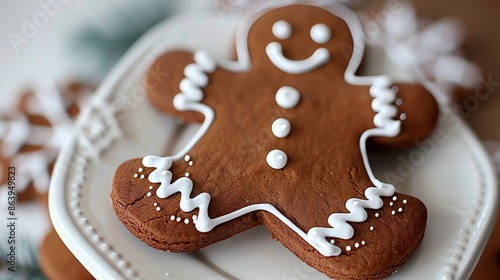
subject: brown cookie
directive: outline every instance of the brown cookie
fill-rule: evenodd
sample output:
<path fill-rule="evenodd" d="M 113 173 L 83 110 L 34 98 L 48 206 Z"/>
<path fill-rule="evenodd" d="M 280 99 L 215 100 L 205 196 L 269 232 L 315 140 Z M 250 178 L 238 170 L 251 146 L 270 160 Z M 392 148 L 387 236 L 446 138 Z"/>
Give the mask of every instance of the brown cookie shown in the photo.
<path fill-rule="evenodd" d="M 131 233 L 152 247 L 173 252 L 191 252 L 225 239 L 259 224 L 265 225 L 275 238 L 302 260 L 330 277 L 338 279 L 377 279 L 390 275 L 408 259 L 421 242 L 426 226 L 427 210 L 421 201 L 411 196 L 395 193 L 392 185 L 380 182 L 373 175 L 367 158 L 366 145 L 392 150 L 410 147 L 430 134 L 436 124 L 438 109 L 433 97 L 420 86 L 403 84 L 393 86 L 386 77 L 355 77 L 354 73 L 361 59 L 363 47 L 359 40 L 360 25 L 353 13 L 337 3 L 324 7 L 309 5 L 284 5 L 273 2 L 247 21 L 251 23 L 246 31 L 244 22 L 237 41 L 238 63 L 217 65 L 203 52 L 172 51 L 163 55 L 152 66 L 145 79 L 149 98 L 159 110 L 186 121 L 202 123 L 201 129 L 181 152 L 169 157 L 150 156 L 125 162 L 116 170 L 111 195 L 113 206 L 118 217 Z"/>
<path fill-rule="evenodd" d="M 0 118 L 0 165 L 3 174 L 7 174 L 7 168 L 12 165 L 16 169 L 16 188 L 18 200 L 22 201 L 37 198 L 44 203 L 47 204 L 47 194 L 50 177 L 54 162 L 60 148 L 71 131 L 73 119 L 93 91 L 93 87 L 81 83 L 73 82 L 59 88 L 50 88 L 27 91 L 20 96 L 17 105 Z M 8 177 L 0 176 L 0 188 L 4 188 L 8 183 Z"/>
<path fill-rule="evenodd" d="M 67 248 L 58 235 L 55 230 L 51 230 L 42 243 L 40 249 L 40 266 L 45 276 L 51 280 L 64 280 L 68 279 L 83 280 L 90 280 L 94 278 L 80 263 Z"/>

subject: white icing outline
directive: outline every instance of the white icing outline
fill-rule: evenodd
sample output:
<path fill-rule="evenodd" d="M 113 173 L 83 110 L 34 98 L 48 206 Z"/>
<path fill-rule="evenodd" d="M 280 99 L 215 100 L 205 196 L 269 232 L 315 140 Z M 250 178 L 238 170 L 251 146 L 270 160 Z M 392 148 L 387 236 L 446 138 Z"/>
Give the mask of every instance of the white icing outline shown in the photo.
<path fill-rule="evenodd" d="M 360 150 L 367 173 L 374 186 L 365 190 L 366 200 L 354 198 L 348 200 L 345 204 L 350 213 L 334 213 L 329 216 L 328 221 L 332 228 L 313 227 L 306 233 L 299 228 L 272 205 L 264 203 L 246 206 L 233 212 L 213 219 L 208 216 L 208 208 L 211 196 L 207 193 L 202 193 L 193 198 L 190 197 L 193 186 L 192 180 L 183 176 L 171 184 L 172 174 L 169 170 L 173 161 L 181 160 L 201 138 L 209 128 L 215 117 L 213 109 L 208 106 L 190 98 L 191 92 L 182 92 L 174 97 L 174 107 L 181 111 L 195 111 L 203 114 L 205 119 L 201 127 L 183 149 L 175 155 L 166 157 L 150 156 L 143 157 L 143 166 L 156 168 L 148 177 L 148 181 L 161 184 L 156 193 L 159 198 L 165 198 L 177 192 L 181 192 L 180 205 L 182 211 L 189 212 L 197 208 L 200 210 L 195 228 L 201 232 L 206 232 L 223 223 L 255 211 L 266 211 L 274 215 L 293 230 L 307 242 L 325 256 L 337 256 L 343 253 L 341 249 L 327 241 L 325 237 L 351 239 L 355 230 L 346 222 L 362 222 L 366 220 L 367 216 L 365 208 L 378 209 L 384 205 L 379 196 L 392 196 L 395 190 L 394 186 L 380 181 L 376 179 L 370 166 L 366 150 L 366 140 L 371 137 L 393 137 L 399 134 L 401 122 L 388 117 L 387 111 L 390 106 L 387 89 L 388 78 L 384 76 L 361 77 L 354 75 L 361 61 L 364 50 L 364 37 L 361 26 L 355 13 L 340 3 L 326 3 L 320 0 L 299 0 L 297 1 L 268 2 L 262 5 L 255 17 L 251 17 L 249 21 L 245 21 L 240 26 L 237 34 L 247 34 L 253 22 L 267 10 L 292 4 L 307 4 L 322 7 L 345 21 L 353 36 L 353 53 L 344 75 L 345 80 L 349 83 L 355 85 L 374 85 L 370 91 L 374 99 L 372 105 L 377 113 L 375 117 L 381 118 L 383 122 L 376 122 L 376 127 L 365 131 L 360 138 Z M 238 60 L 222 63 L 221 67 L 229 71 L 240 72 L 248 71 L 251 67 L 250 56 L 246 45 L 248 36 L 238 36 L 236 44 Z M 197 65 L 202 63 L 195 59 L 200 57 L 199 51 L 193 54 Z M 206 75 L 197 70 L 197 75 Z M 379 94 L 376 90 L 382 90 L 384 94 Z M 200 79 L 200 77 L 187 77 L 189 78 Z"/>

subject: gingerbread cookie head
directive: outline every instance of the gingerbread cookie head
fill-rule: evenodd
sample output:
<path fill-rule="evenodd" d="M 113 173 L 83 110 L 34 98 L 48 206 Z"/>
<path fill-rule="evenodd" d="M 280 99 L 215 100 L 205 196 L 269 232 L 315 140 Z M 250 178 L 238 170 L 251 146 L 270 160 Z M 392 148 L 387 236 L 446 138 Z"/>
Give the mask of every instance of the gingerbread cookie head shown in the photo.
<path fill-rule="evenodd" d="M 343 75 L 351 59 L 353 40 L 351 33 L 342 19 L 319 7 L 306 5 L 296 5 L 276 9 L 259 17 L 251 27 L 248 35 L 239 33 L 240 36 L 248 36 L 248 46 L 242 46 L 238 51 L 240 56 L 245 54 L 243 47 L 248 48 L 253 71 L 267 71 L 277 68 L 287 74 L 309 74 L 314 75 L 315 70 L 329 68 L 329 72 L 333 75 Z M 332 70 L 341 71 L 337 73 Z"/>
<path fill-rule="evenodd" d="M 393 85 L 387 77 L 358 77 L 354 75 L 362 48 L 353 43 L 359 23 L 352 13 L 338 3 L 325 7 L 313 5 L 289 5 L 274 3 L 258 13 L 243 30 L 237 45 L 238 61 L 216 64 L 203 50 L 192 53 L 181 51 L 168 52 L 156 61 L 146 76 L 145 85 L 157 84 L 148 91 L 148 96 L 158 109 L 187 121 L 202 122 L 201 128 L 179 153 L 167 157 L 150 156 L 125 162 L 116 170 L 111 196 L 116 215 L 134 235 L 155 248 L 177 252 L 193 251 L 225 239 L 256 225 L 263 224 L 270 230 L 274 237 L 301 259 L 329 276 L 339 279 L 374 279 L 389 275 L 405 262 L 420 243 L 424 235 L 427 212 L 422 202 L 410 196 L 396 193 L 393 185 L 379 181 L 373 174 L 367 154 L 367 142 L 393 149 L 410 146 L 430 133 L 437 120 L 437 106 L 429 93 L 419 86 L 403 84 Z M 354 51 L 342 52 L 342 44 Z M 293 15 L 304 19 L 296 21 Z"/>

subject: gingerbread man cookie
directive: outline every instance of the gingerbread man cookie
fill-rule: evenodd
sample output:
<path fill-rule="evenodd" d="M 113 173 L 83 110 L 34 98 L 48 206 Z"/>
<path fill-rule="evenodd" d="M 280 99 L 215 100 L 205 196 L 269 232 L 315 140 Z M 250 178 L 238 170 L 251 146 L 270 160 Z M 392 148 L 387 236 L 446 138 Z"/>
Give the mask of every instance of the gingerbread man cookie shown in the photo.
<path fill-rule="evenodd" d="M 424 204 L 416 198 L 396 192 L 393 185 L 379 181 L 372 173 L 367 153 L 367 145 L 387 149 L 407 148 L 428 136 L 436 124 L 438 109 L 433 97 L 420 86 L 405 84 L 393 85 L 387 77 L 359 77 L 354 74 L 360 62 L 363 50 L 361 27 L 354 13 L 340 4 L 314 5 L 314 1 L 297 1 L 304 4 L 282 4 L 274 1 L 259 8 L 257 13 L 241 25 L 237 35 L 237 61 L 216 63 L 203 51 L 192 53 L 181 51 L 168 52 L 156 61 L 146 76 L 145 84 L 158 83 L 147 94 L 158 109 L 188 122 L 200 122 L 201 128 L 180 152 L 172 156 L 150 156 L 125 162 L 116 170 L 111 195 L 113 206 L 118 217 L 131 233 L 152 247 L 173 252 L 191 252 L 225 239 L 260 224 L 266 226 L 275 238 L 302 260 L 330 277 L 338 279 L 377 279 L 391 274 L 407 260 L 420 243 L 424 235 L 427 213 Z"/>

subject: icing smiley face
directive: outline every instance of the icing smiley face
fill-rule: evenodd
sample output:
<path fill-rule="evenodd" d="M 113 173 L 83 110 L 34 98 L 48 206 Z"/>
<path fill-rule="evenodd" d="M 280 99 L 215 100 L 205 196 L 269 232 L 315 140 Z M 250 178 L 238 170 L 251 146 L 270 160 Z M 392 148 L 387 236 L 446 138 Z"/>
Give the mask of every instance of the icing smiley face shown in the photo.
<path fill-rule="evenodd" d="M 329 52 L 325 47 L 318 48 L 310 57 L 300 60 L 293 60 L 284 56 L 282 45 L 278 42 L 272 42 L 267 45 L 266 50 L 267 56 L 275 66 L 286 73 L 295 74 L 302 74 L 310 71 L 328 62 L 330 58 Z M 327 43 L 330 39 L 331 33 L 330 29 L 325 24 L 316 24 L 311 29 L 310 34 L 313 41 L 319 44 Z M 288 39 L 293 33 L 292 28 L 289 23 L 283 20 L 279 20 L 272 26 L 272 31 L 275 36 L 280 39 Z"/>
<path fill-rule="evenodd" d="M 418 199 L 402 194 L 394 195 L 394 186 L 375 179 L 368 160 L 366 146 L 368 139 L 380 147 L 394 149 L 411 146 L 431 132 L 437 117 L 437 108 L 431 96 L 422 87 L 401 84 L 394 88 L 391 81 L 383 77 L 357 78 L 355 85 L 347 82 L 344 76 L 352 54 L 346 46 L 353 50 L 353 38 L 347 23 L 350 13 L 342 17 L 320 7 L 304 5 L 293 5 L 272 9 L 256 17 L 250 28 L 238 37 L 237 46 L 239 69 L 214 64 L 204 52 L 175 51 L 166 53 L 155 62 L 146 78 L 146 83 L 154 82 L 156 70 L 169 75 L 148 92 L 148 97 L 160 110 L 189 122 L 202 123 L 201 128 L 180 152 L 171 156 L 150 156 L 125 162 L 116 171 L 112 193 L 113 206 L 118 216 L 131 232 L 153 247 L 176 252 L 189 252 L 219 241 L 259 224 L 265 225 L 280 242 L 303 260 L 330 276 L 339 279 L 377 279 L 390 274 L 409 258 L 422 239 L 426 220 L 425 206 Z M 185 224 L 178 221 L 194 215 L 197 222 Z M 407 116 L 405 121 L 397 118 L 403 111 Z M 352 269 L 354 263 L 364 270 Z M 426 104 L 415 109 L 414 104 Z M 387 240 L 387 236 L 401 237 Z"/>

